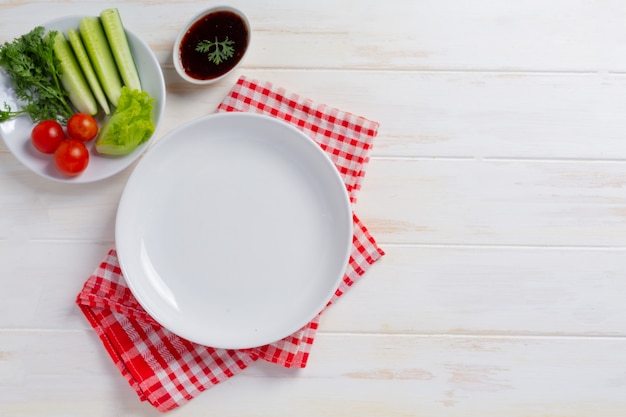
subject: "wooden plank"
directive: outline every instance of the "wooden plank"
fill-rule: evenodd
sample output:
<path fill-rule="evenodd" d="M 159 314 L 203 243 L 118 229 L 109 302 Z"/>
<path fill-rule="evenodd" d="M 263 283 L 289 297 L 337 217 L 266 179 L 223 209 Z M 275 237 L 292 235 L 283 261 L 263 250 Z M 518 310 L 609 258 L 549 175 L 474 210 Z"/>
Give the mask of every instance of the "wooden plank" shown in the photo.
<path fill-rule="evenodd" d="M 113 246 L 113 242 L 98 243 L 86 242 L 37 242 L 16 239 L 7 241 L 0 241 L 0 276 L 4 277 L 0 282 L 0 292 L 3 301 L 0 305 L 0 329 L 43 329 L 50 330 L 81 329 L 91 329 L 75 302 L 76 297 L 87 279 L 96 269 L 108 251 Z"/>
<path fill-rule="evenodd" d="M 574 75 L 560 77 L 541 74 L 521 74 L 515 75 L 464 73 L 419 73 L 315 71 L 304 74 L 298 71 L 284 71 L 279 74 L 270 70 L 240 71 L 208 89 L 199 89 L 180 81 L 172 70 L 166 69 L 165 75 L 169 91 L 166 114 L 156 136 L 160 137 L 181 124 L 212 113 L 240 75 L 272 82 L 321 103 L 325 103 L 380 122 L 380 130 L 372 152 L 374 156 L 399 157 L 416 156 L 425 157 L 578 159 L 601 160 L 626 159 L 626 147 L 621 134 L 626 128 L 622 114 L 626 113 L 626 101 L 619 93 L 626 85 L 626 78 L 618 76 Z M 6 151 L 6 146 L 2 143 L 0 149 Z"/>
<path fill-rule="evenodd" d="M 626 6 L 621 3 L 607 0 L 601 1 L 531 0 L 513 4 L 488 1 L 482 1 L 466 4 L 451 0 L 432 2 L 407 2 L 399 0 L 366 4 L 323 0 L 286 8 L 283 2 L 275 1 L 245 2 L 239 5 L 248 15 L 253 27 L 253 45 L 245 64 L 249 67 L 280 68 L 382 68 L 431 70 L 435 69 L 525 71 L 624 71 L 626 67 L 626 46 L 621 40 L 623 32 L 622 19 Z M 67 8 L 49 10 L 31 2 L 10 2 L 0 6 L 2 31 L 0 41 L 8 40 L 31 29 L 33 25 L 69 14 L 96 14 L 105 7 L 115 6 L 119 8 L 127 26 L 147 41 L 162 63 L 171 64 L 171 51 L 176 35 L 185 22 L 203 8 L 193 1 L 178 1 L 173 12 L 170 1 L 150 1 L 150 16 L 162 17 L 158 31 L 154 30 L 155 19 L 145 19 L 144 4 L 118 1 L 88 3 L 73 1 L 65 2 Z M 29 16 L 29 19 L 9 19 L 15 15 Z"/>
<path fill-rule="evenodd" d="M 626 264 L 625 249 L 608 250 L 525 248 L 471 247 L 383 246 L 387 253 L 383 259 L 376 264 L 340 299 L 323 314 L 320 328 L 322 332 L 344 333 L 456 335 L 472 334 L 489 335 L 503 335 L 626 336 L 626 309 L 622 295 L 626 290 L 626 283 L 621 277 Z M 32 241 L 0 241 L 0 277 L 0 292 L 4 300 L 0 305 L 0 329 L 25 329 L 68 330 L 91 329 L 74 302 L 75 298 L 85 281 L 100 263 L 112 243 Z"/>
<path fill-rule="evenodd" d="M 167 110 L 156 137 L 160 137 L 182 124 L 213 112 L 240 75 L 270 82 L 312 99 L 379 122 L 380 130 L 372 152 L 372 156 L 401 157 L 507 158 L 610 160 L 626 160 L 626 148 L 622 133 L 626 130 L 626 100 L 620 92 L 626 87 L 626 78 L 622 76 L 577 74 L 562 76 L 539 74 L 437 73 L 371 71 L 354 73 L 342 71 L 303 71 L 240 70 L 210 88 L 197 88 L 181 81 L 172 69 L 165 69 L 164 74 L 168 85 Z M 9 152 L 2 141 L 0 152 Z"/>
<path fill-rule="evenodd" d="M 509 158 L 611 160 L 626 158 L 626 143 L 623 139 L 625 128 L 626 100 L 621 92 L 626 88 L 626 79 L 622 76 L 575 74 L 567 75 L 448 72 L 436 73 L 371 71 L 364 72 L 322 71 L 299 72 L 293 71 L 274 72 L 268 71 L 245 71 L 245 75 L 270 81 L 322 103 L 332 105 L 379 122 L 380 129 L 372 151 L 373 156 L 398 157 Z M 187 94 L 197 98 L 199 93 L 174 82 L 170 89 L 181 92 L 171 98 L 172 108 L 183 118 L 188 114 L 196 115 L 203 109 L 194 109 L 182 102 Z"/>
<path fill-rule="evenodd" d="M 256 363 L 241 374 L 206 392 L 176 411 L 176 415 L 241 416 L 293 416 L 294 410 L 303 417 L 325 415 L 400 416 L 421 414 L 432 416 L 501 416 L 556 415 L 569 417 L 595 415 L 617 417 L 626 413 L 626 400 L 622 393 L 626 384 L 624 342 L 623 338 L 543 338 L 427 337 L 321 334 L 316 341 L 308 367 L 303 370 L 288 370 L 265 363 Z M 0 411 L 4 416 L 75 415 L 105 416 L 158 415 L 150 406 L 139 402 L 134 393 L 112 364 L 93 335 L 82 332 L 25 332 L 0 330 Z"/>
<path fill-rule="evenodd" d="M 626 201 L 622 189 L 626 181 L 626 166 L 625 162 L 603 163 L 568 161 L 516 161 L 412 159 L 372 159 L 357 206 L 357 213 L 381 242 L 402 244 L 473 245 L 533 245 L 609 247 L 626 245 L 626 225 L 623 208 Z"/>
<path fill-rule="evenodd" d="M 379 334 L 397 333 L 441 335 L 445 334 L 514 335 L 587 335 L 626 336 L 626 306 L 623 300 L 626 284 L 622 278 L 626 265 L 626 250 L 529 247 L 468 247 L 382 245 L 387 254 L 334 305 L 322 315 L 321 330 L 332 332 L 363 332 Z"/>
<path fill-rule="evenodd" d="M 580 162 L 409 159 L 372 159 L 357 204 L 357 213 L 380 241 L 387 243 L 431 244 L 533 245 L 580 246 L 626 246 L 626 225 L 623 220 L 625 199 L 621 190 L 626 180 L 624 162 L 606 163 Z M 35 239 L 73 239 L 97 241 L 113 241 L 115 214 L 126 173 L 101 183 L 97 186 L 56 184 L 29 174 L 27 183 L 21 183 L 9 174 L 0 176 L 0 187 L 9 202 L 0 219 L 0 230 L 4 239 L 12 236 Z M 19 172 L 10 155 L 0 154 L 0 173 Z M 80 207 L 69 197 L 76 192 L 81 192 Z"/>
<path fill-rule="evenodd" d="M 129 169 L 113 177 L 94 184 L 76 184 L 55 182 L 39 176 L 26 169 L 10 153 L 0 153 L 0 191 L 3 196 L 2 214 L 0 218 L 0 239 L 79 239 L 103 241 L 113 241 L 116 209 L 126 180 L 131 170 Z M 80 196 L 78 201 L 75 196 Z"/>

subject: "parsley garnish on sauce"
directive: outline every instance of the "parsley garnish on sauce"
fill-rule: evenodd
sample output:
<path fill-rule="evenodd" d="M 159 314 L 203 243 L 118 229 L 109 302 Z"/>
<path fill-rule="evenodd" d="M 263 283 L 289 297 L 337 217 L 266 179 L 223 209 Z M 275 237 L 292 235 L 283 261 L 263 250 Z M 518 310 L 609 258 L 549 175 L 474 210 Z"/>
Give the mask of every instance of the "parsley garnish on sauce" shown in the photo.
<path fill-rule="evenodd" d="M 224 41 L 219 42 L 217 36 L 214 42 L 208 40 L 204 40 L 198 43 L 196 47 L 196 51 L 204 53 L 209 53 L 208 58 L 210 61 L 217 65 L 226 60 L 234 55 L 234 47 L 233 49 L 234 42 L 233 40 L 229 40 L 227 36 Z"/>

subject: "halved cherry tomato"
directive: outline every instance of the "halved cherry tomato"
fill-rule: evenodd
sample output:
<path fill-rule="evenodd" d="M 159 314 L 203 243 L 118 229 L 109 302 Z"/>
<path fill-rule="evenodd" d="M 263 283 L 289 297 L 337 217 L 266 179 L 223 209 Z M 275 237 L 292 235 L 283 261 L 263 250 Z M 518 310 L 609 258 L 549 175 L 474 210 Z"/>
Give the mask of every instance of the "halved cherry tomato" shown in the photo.
<path fill-rule="evenodd" d="M 56 167 L 61 172 L 67 175 L 72 176 L 78 175 L 87 168 L 89 161 L 89 152 L 88 150 L 82 141 L 70 138 L 63 141 L 54 153 L 54 159 Z"/>
<path fill-rule="evenodd" d="M 69 118 L 67 125 L 68 134 L 71 138 L 87 142 L 95 138 L 98 132 L 98 124 L 94 117 L 88 114 L 82 113 L 76 113 Z"/>
<path fill-rule="evenodd" d="M 43 153 L 50 154 L 54 153 L 63 140 L 66 139 L 65 133 L 61 124 L 54 120 L 44 120 L 35 125 L 31 132 L 31 141 L 36 149 Z"/>

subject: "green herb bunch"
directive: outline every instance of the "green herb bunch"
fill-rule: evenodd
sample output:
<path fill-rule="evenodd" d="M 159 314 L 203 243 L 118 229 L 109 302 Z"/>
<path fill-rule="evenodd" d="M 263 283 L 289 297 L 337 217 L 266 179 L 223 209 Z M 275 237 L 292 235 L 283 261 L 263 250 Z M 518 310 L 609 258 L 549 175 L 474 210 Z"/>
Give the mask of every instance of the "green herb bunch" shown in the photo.
<path fill-rule="evenodd" d="M 208 59 L 212 62 L 217 65 L 221 63 L 234 55 L 234 50 L 233 46 L 235 42 L 233 40 L 229 40 L 227 36 L 224 41 L 219 42 L 217 36 L 214 42 L 208 40 L 204 40 L 198 43 L 196 47 L 196 51 L 203 53 L 208 53 Z"/>
<path fill-rule="evenodd" d="M 21 109 L 13 110 L 5 101 L 3 107 L 0 111 L 0 122 L 7 120 L 20 114 L 27 113 L 33 122 L 49 119 L 65 122 L 73 113 L 69 100 L 68 94 L 61 85 L 61 73 L 53 47 L 54 31 L 46 34 L 43 27 L 39 26 L 11 42 L 4 43 L 0 48 L 0 66 L 4 68 L 14 89 L 17 99 L 24 103 Z"/>

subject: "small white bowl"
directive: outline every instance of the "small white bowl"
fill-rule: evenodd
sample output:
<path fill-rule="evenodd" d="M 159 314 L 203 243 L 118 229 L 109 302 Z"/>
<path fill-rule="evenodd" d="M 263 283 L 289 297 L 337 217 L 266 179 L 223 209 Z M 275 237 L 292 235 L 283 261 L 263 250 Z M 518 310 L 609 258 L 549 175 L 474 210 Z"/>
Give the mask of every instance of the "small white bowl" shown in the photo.
<path fill-rule="evenodd" d="M 237 9 L 230 6 L 216 6 L 201 11 L 191 18 L 178 35 L 173 48 L 173 63 L 178 74 L 187 82 L 199 85 L 206 85 L 214 83 L 232 73 L 241 63 L 249 48 L 251 36 L 251 30 L 249 22 L 244 13 Z M 196 51 L 197 44 L 202 40 L 217 41 L 225 41 L 227 36 L 234 44 L 235 54 L 219 63 L 212 62 L 208 56 L 208 52 L 200 52 Z M 206 58 L 206 65 L 203 63 Z"/>

